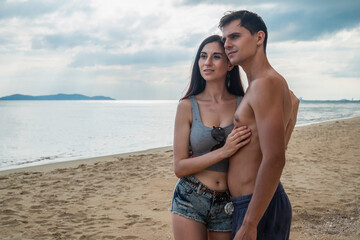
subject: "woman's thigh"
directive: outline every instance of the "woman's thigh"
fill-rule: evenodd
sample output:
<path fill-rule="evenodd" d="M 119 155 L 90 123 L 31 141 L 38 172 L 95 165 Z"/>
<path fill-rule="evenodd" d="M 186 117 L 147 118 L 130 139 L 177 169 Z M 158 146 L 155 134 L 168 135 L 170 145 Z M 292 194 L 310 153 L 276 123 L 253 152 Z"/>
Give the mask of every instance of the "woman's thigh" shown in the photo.
<path fill-rule="evenodd" d="M 201 223 L 178 215 L 176 214 L 172 214 L 172 224 L 173 232 L 175 240 L 207 240 L 207 230 L 204 224 Z M 231 233 L 230 236 L 231 238 Z"/>
<path fill-rule="evenodd" d="M 208 240 L 231 240 L 232 238 L 232 233 L 230 232 L 221 232 L 209 231 L 208 234 Z"/>

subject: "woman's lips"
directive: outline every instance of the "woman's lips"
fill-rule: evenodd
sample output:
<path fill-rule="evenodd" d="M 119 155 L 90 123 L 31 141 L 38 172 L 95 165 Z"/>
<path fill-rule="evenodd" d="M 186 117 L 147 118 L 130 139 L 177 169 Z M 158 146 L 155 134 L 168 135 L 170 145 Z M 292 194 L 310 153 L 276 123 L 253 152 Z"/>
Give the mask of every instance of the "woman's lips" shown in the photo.
<path fill-rule="evenodd" d="M 206 69 L 202 71 L 205 73 L 203 74 L 210 74 L 215 71 L 210 69 Z"/>

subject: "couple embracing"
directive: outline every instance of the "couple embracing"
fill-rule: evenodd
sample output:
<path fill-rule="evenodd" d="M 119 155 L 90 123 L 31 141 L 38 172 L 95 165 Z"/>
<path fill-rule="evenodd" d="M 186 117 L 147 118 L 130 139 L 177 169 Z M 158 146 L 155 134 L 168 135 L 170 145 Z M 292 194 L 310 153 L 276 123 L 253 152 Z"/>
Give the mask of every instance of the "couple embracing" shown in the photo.
<path fill-rule="evenodd" d="M 280 179 L 285 162 L 285 150 L 295 125 L 299 101 L 289 89 L 285 79 L 270 65 L 266 56 L 267 28 L 262 18 L 255 13 L 245 10 L 228 13 L 220 21 L 219 27 L 223 36 L 214 35 L 207 38 L 199 46 L 193 66 L 189 89 L 178 105 L 175 122 L 174 135 L 174 171 L 179 180 L 175 188 L 171 207 L 174 238 L 182 240 L 265 239 L 289 239 L 292 211 L 288 197 L 283 188 Z M 239 64 L 247 75 L 248 87 L 245 95 L 240 79 Z"/>

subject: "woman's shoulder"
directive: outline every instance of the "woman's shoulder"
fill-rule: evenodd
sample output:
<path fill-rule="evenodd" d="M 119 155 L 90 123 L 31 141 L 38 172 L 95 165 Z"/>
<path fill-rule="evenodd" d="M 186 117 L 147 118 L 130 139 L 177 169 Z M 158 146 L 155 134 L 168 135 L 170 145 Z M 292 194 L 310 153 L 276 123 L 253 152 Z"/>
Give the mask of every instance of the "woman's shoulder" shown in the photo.
<path fill-rule="evenodd" d="M 182 99 L 179 101 L 178 106 L 178 110 L 191 110 L 191 101 L 189 96 L 188 98 Z"/>
<path fill-rule="evenodd" d="M 185 120 L 191 124 L 192 114 L 192 106 L 189 98 L 187 98 L 179 101 L 177 108 L 177 112 L 176 114 L 177 118 Z"/>

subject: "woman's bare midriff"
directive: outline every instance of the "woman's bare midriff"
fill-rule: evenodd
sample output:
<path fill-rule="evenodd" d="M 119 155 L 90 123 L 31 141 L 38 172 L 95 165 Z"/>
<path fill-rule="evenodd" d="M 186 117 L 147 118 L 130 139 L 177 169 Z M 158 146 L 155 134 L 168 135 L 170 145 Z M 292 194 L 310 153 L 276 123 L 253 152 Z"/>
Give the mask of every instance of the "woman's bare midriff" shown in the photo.
<path fill-rule="evenodd" d="M 198 180 L 209 188 L 213 190 L 220 191 L 224 191 L 228 190 L 227 181 L 227 173 L 225 172 L 218 172 L 212 171 L 204 170 L 200 172 L 195 174 L 194 177 L 196 177 Z"/>

